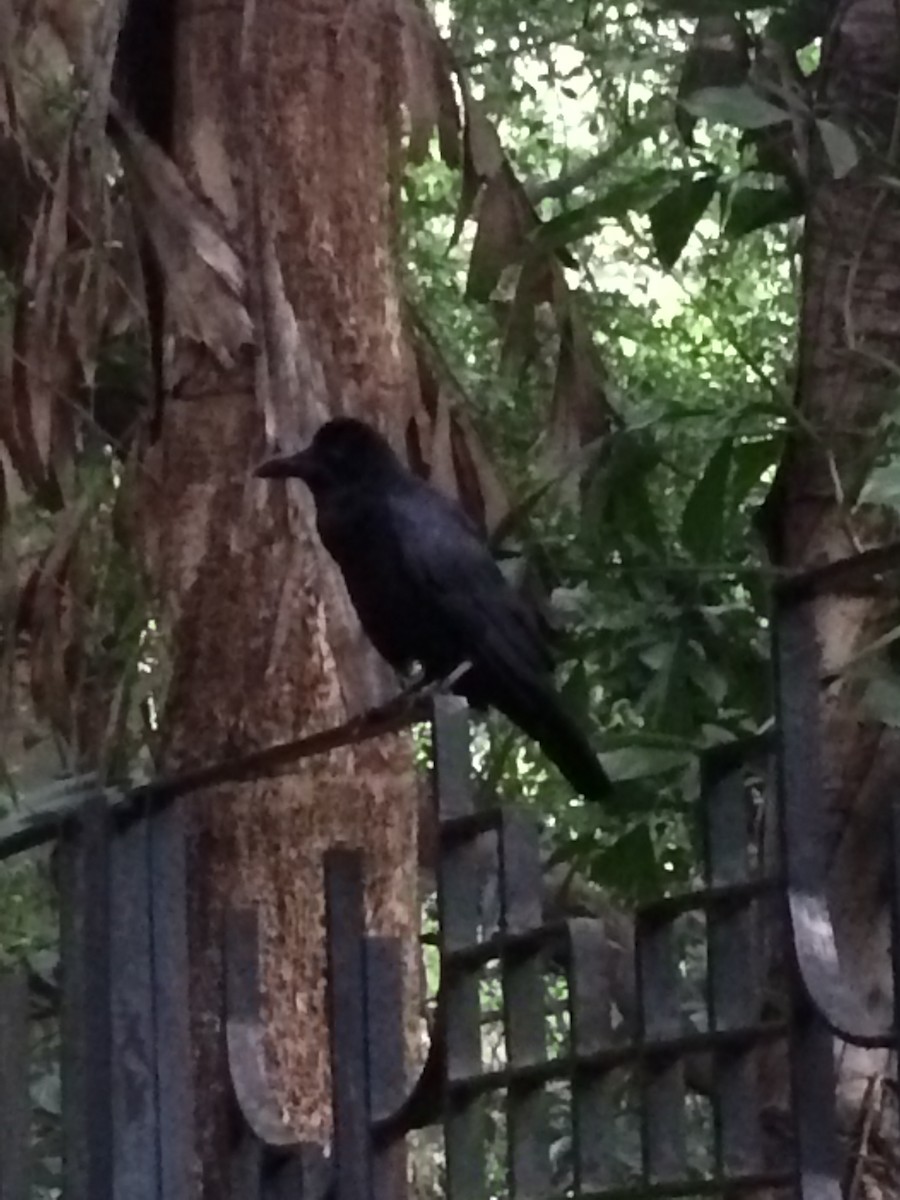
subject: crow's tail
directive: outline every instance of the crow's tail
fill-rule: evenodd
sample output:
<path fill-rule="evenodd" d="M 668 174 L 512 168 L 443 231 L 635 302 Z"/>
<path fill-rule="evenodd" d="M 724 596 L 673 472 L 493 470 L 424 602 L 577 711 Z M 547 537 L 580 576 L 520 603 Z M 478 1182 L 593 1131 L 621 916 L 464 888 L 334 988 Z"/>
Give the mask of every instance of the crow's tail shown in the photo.
<path fill-rule="evenodd" d="M 545 753 L 555 764 L 574 789 L 587 800 L 604 799 L 612 791 L 612 784 L 599 762 L 585 735 L 570 715 L 566 712 L 554 691 L 540 683 L 527 688 L 495 705 L 529 736 L 539 743 Z"/>

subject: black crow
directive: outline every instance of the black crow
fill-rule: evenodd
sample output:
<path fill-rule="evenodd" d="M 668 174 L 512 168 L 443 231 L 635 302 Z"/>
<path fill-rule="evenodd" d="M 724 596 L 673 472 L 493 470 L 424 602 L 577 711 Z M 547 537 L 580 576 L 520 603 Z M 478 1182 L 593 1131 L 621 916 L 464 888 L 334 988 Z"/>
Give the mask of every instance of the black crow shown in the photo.
<path fill-rule="evenodd" d="M 364 630 L 379 653 L 395 670 L 405 671 L 418 662 L 430 683 L 456 676 L 451 687 L 477 709 L 494 706 L 539 743 L 576 791 L 589 799 L 607 794 L 611 785 L 582 731 L 564 710 L 553 686 L 551 655 L 543 639 L 537 614 L 506 580 L 476 528 L 457 505 L 410 472 L 379 433 L 355 418 L 336 418 L 320 427 L 307 449 L 265 461 L 255 473 L 264 478 L 301 478 L 311 490 L 316 505 L 317 525 L 322 542 L 339 567 Z"/>

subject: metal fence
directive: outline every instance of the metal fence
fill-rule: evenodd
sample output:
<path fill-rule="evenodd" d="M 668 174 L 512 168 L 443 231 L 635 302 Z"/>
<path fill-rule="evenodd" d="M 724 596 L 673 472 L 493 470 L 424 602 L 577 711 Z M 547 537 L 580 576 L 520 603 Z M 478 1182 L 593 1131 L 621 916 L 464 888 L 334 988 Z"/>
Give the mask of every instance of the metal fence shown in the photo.
<path fill-rule="evenodd" d="M 438 899 L 440 982 L 430 1053 L 418 1079 L 406 1078 L 401 946 L 364 933 L 362 855 L 341 849 L 325 855 L 326 923 L 334 1128 L 331 1148 L 297 1143 L 284 1125 L 266 1076 L 255 913 L 233 912 L 226 933 L 226 1030 L 231 1082 L 242 1118 L 231 1149 L 230 1178 L 233 1199 L 400 1200 L 407 1192 L 407 1153 L 410 1131 L 433 1126 L 442 1133 L 447 1197 L 468 1200 L 501 1194 L 528 1200 L 557 1195 L 604 1200 L 656 1197 L 798 1196 L 805 1200 L 839 1200 L 843 1167 L 836 1128 L 833 1035 L 863 1045 L 894 1047 L 894 1030 L 875 1027 L 864 999 L 840 970 L 827 901 L 819 700 L 820 670 L 810 607 L 818 592 L 867 588 L 880 559 L 865 555 L 780 588 L 773 611 L 776 718 L 775 735 L 717 749 L 703 757 L 700 815 L 705 847 L 704 886 L 642 907 L 635 924 L 636 1013 L 622 1021 L 610 993 L 610 953 L 602 922 L 587 916 L 544 922 L 538 833 L 532 819 L 514 808 L 478 810 L 473 802 L 466 714 L 438 699 L 434 719 L 434 792 L 439 824 Z M 7 859 L 44 841 L 56 842 L 61 921 L 62 1187 L 65 1200 L 178 1200 L 192 1194 L 193 1113 L 188 993 L 184 802 L 147 789 L 118 794 L 75 779 L 47 792 L 43 809 L 0 828 L 0 857 Z M 28 986 L 24 976 L 9 973 L 0 983 L 0 1200 L 29 1197 Z M 776 775 L 781 855 L 763 870 L 747 844 L 747 770 Z M 760 1065 L 765 1055 L 779 1055 L 791 1079 L 786 1125 L 767 1119 L 760 1093 Z M 500 993 L 501 1050 L 485 1061 L 485 980 Z M 483 909 L 483 838 L 492 837 L 498 913 L 488 922 Z M 773 1000 L 767 971 L 773 943 L 791 963 L 789 986 Z M 703 966 L 692 983 L 681 972 L 686 921 Z M 700 1003 L 686 1004 L 686 990 L 700 981 Z M 630 1136 L 636 1153 L 626 1162 L 619 1150 Z"/>

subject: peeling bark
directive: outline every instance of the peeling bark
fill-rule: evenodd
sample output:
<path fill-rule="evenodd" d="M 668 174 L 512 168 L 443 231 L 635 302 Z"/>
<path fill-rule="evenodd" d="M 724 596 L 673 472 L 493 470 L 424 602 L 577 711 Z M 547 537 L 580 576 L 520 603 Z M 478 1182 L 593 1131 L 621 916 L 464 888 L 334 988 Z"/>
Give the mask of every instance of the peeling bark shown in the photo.
<path fill-rule="evenodd" d="M 242 257 L 254 343 L 225 371 L 219 354 L 179 328 L 169 328 L 168 398 L 160 437 L 140 466 L 141 519 L 146 559 L 162 602 L 171 655 L 171 679 L 163 721 L 166 768 L 180 768 L 338 722 L 385 697 L 388 679 L 362 636 L 335 569 L 315 538 L 311 503 L 299 486 L 277 491 L 250 477 L 268 442 L 297 445 L 327 413 L 350 411 L 376 419 L 398 443 L 416 394 L 413 362 L 405 341 L 392 257 L 398 136 L 397 29 L 380 3 L 321 0 L 213 9 L 189 0 L 181 11 L 174 160 Z M 230 904 L 257 904 L 263 929 L 270 1057 L 283 1109 L 301 1136 L 322 1139 L 329 1133 L 327 1041 L 324 1017 L 322 850 L 337 843 L 365 846 L 370 929 L 404 938 L 412 961 L 416 923 L 415 778 L 408 739 L 390 737 L 303 763 L 295 777 L 210 791 L 192 803 L 192 999 L 199 1105 L 199 1171 L 205 1196 L 225 1195 L 223 1177 L 230 1118 L 222 1059 L 221 918 Z"/>

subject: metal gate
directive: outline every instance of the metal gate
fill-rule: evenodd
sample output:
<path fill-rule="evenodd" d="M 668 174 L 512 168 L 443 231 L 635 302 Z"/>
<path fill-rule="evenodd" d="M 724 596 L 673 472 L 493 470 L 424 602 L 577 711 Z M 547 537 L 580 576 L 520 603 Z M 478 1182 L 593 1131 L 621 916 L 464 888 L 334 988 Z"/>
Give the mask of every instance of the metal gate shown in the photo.
<path fill-rule="evenodd" d="M 410 1131 L 432 1126 L 442 1131 L 449 1200 L 475 1200 L 500 1194 L 527 1200 L 553 1196 L 606 1200 L 767 1194 L 811 1200 L 838 1200 L 843 1167 L 836 1130 L 833 1036 L 862 1045 L 894 1047 L 894 1030 L 874 1027 L 866 1003 L 840 969 L 826 897 L 818 654 L 809 605 L 822 590 L 855 590 L 880 568 L 876 552 L 787 583 L 776 594 L 773 614 L 776 718 L 774 735 L 716 749 L 703 757 L 700 814 L 705 850 L 703 887 L 645 905 L 635 923 L 636 1011 L 624 1021 L 610 997 L 610 953 L 602 922 L 588 916 L 544 922 L 538 835 L 532 819 L 515 808 L 480 810 L 473 804 L 466 713 L 438 698 L 434 714 L 434 791 L 439 827 L 438 882 L 440 984 L 428 1059 L 416 1080 L 406 1078 L 400 946 L 364 932 L 362 854 L 335 849 L 324 862 L 334 1127 L 332 1147 L 297 1144 L 284 1125 L 265 1075 L 255 913 L 231 913 L 225 944 L 228 1062 L 241 1122 L 230 1154 L 233 1200 L 298 1197 L 308 1200 L 403 1200 Z M 65 1200 L 178 1200 L 192 1194 L 193 1111 L 188 994 L 184 804 L 165 784 L 120 792 L 72 779 L 46 791 L 41 809 L 0 827 L 0 857 L 6 860 L 43 842 L 56 842 L 61 915 L 62 1187 Z M 29 1197 L 28 981 L 15 972 L 0 981 L 0 1200 Z M 763 868 L 747 847 L 747 771 L 775 776 L 781 855 Z M 787 1127 L 762 1111 L 758 1069 L 767 1054 L 789 1064 L 791 1085 Z M 680 965 L 686 924 L 703 963 L 701 995 L 688 1009 Z M 486 1062 L 482 1044 L 484 980 L 495 981 L 501 1052 Z M 766 972 L 773 938 L 792 963 L 791 984 L 773 999 Z M 491 840 L 497 911 L 488 921 L 482 904 L 485 838 Z M 630 1136 L 635 1154 L 624 1165 L 618 1152 Z M 498 1183 L 494 1166 L 502 1150 L 506 1177 Z M 553 1038 L 547 1012 L 555 996 Z"/>

